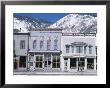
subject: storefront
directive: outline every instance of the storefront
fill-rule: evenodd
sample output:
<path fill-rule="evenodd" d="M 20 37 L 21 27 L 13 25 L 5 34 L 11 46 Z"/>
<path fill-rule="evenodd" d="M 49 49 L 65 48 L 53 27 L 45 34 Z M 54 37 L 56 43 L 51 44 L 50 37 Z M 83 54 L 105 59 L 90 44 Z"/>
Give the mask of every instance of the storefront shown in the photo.
<path fill-rule="evenodd" d="M 30 59 L 34 58 L 32 59 L 34 60 L 30 60 L 30 63 L 29 68 L 30 66 L 30 71 L 60 71 L 60 62 L 61 64 L 60 57 L 60 51 L 59 53 L 57 52 L 47 52 L 33 53 L 35 52 L 32 53 L 31 51 L 30 55 Z"/>

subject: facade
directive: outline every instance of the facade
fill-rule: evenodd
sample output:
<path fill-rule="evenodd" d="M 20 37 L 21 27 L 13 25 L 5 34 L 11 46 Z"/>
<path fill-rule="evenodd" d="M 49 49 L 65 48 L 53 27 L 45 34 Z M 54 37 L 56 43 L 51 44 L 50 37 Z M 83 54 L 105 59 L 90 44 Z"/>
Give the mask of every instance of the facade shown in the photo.
<path fill-rule="evenodd" d="M 96 70 L 96 46 L 95 44 L 96 34 L 80 34 L 68 33 L 70 34 L 66 33 L 62 33 L 62 39 L 61 43 L 62 41 L 61 45 L 62 44 L 61 48 L 62 52 L 62 65 L 63 69 L 61 70 L 65 71 L 69 71 L 71 72 L 78 71 L 94 70 Z"/>
<path fill-rule="evenodd" d="M 28 52 L 28 47 L 29 33 L 14 33 L 13 40 L 14 38 L 13 44 L 14 48 L 13 46 L 14 50 L 13 53 L 14 51 L 13 55 L 14 53 L 14 66 L 13 66 L 15 71 L 20 71 L 24 70 L 22 71 L 27 70 L 27 66 Z"/>
<path fill-rule="evenodd" d="M 63 33 L 61 29 L 53 29 L 50 28 L 46 29 L 39 29 L 36 31 L 31 31 L 28 33 L 14 33 L 14 67 L 15 71 L 22 71 L 20 70 L 26 71 L 45 72 L 71 72 L 82 71 L 93 70 L 97 70 L 97 47 L 95 44 L 96 34 L 81 34 L 67 33 Z M 25 40 L 25 44 L 24 42 Z M 24 47 L 25 45 L 25 49 Z"/>
<path fill-rule="evenodd" d="M 28 67 L 29 65 L 29 70 L 32 71 L 60 71 L 60 67 L 61 69 L 60 65 L 61 61 L 60 63 L 61 47 L 61 36 L 62 34 L 61 29 L 45 29 L 41 30 L 41 29 L 36 31 L 32 31 L 30 32 L 29 41 L 29 51 L 28 55 L 29 57 L 28 61 L 29 61 Z"/>

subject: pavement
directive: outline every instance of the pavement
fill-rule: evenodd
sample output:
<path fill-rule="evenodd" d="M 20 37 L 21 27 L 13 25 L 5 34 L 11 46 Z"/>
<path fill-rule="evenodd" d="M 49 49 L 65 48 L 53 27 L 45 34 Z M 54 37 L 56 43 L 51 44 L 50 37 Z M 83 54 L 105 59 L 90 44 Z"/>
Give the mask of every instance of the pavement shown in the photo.
<path fill-rule="evenodd" d="M 31 71 L 17 71 L 12 74 L 17 75 L 97 75 L 97 71 L 95 70 L 88 70 L 86 71 L 82 71 L 68 72 L 48 72 L 44 71 L 46 72 L 42 71 L 44 72 Z"/>

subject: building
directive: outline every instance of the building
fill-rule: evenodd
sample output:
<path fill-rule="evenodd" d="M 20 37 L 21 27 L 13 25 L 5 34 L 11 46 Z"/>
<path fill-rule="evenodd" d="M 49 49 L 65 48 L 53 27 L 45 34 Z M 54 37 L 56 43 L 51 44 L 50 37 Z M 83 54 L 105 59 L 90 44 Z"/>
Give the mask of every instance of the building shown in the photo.
<path fill-rule="evenodd" d="M 76 71 L 80 71 L 85 70 L 83 71 L 90 70 L 96 70 L 96 46 L 95 44 L 96 34 L 80 34 L 76 33 L 78 34 L 70 33 L 62 33 L 62 38 L 60 39 L 62 39 L 61 43 L 62 57 L 61 55 L 62 59 L 62 65 L 63 69 L 61 70 L 66 71 L 68 71 L 72 72 Z"/>
<path fill-rule="evenodd" d="M 13 63 L 14 61 L 14 66 L 13 66 L 15 71 L 20 71 L 24 70 L 22 71 L 27 70 L 27 66 L 28 54 L 28 46 L 29 42 L 28 44 L 29 37 L 29 33 L 14 33 L 13 40 L 14 38 L 13 44 L 14 48 L 13 46 L 14 52 L 13 50 L 14 54 L 13 52 L 14 56 L 14 60 Z"/>
<path fill-rule="evenodd" d="M 31 31 L 28 33 L 14 33 L 14 71 L 28 71 L 43 72 L 47 71 L 52 72 L 73 72 L 78 71 L 97 70 L 97 47 L 95 43 L 96 39 L 96 34 L 94 33 L 85 34 L 83 33 L 65 33 L 60 29 L 53 28 L 50 28 L 46 29 L 38 29 L 35 31 Z"/>
<path fill-rule="evenodd" d="M 61 40 L 62 30 L 60 29 L 37 29 L 37 31 L 31 31 L 29 37 L 29 51 L 28 55 L 29 57 L 28 61 L 29 61 L 28 67 L 29 65 L 29 70 L 32 71 L 60 71 L 61 67 L 60 64 L 61 64 L 60 60 L 61 50 Z"/>

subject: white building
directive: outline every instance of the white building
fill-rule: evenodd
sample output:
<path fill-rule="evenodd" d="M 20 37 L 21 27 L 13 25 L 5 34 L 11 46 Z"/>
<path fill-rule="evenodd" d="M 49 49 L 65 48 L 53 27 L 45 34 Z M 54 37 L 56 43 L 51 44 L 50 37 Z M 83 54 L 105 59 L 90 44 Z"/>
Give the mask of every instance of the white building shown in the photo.
<path fill-rule="evenodd" d="M 61 43 L 62 57 L 61 55 L 62 64 L 61 62 L 62 66 L 60 67 L 64 67 L 61 69 L 64 71 L 70 71 L 71 73 L 71 71 L 75 72 L 73 71 L 88 70 L 96 70 L 96 46 L 95 44 L 96 34 L 82 34 L 66 33 L 62 33 Z"/>
<path fill-rule="evenodd" d="M 60 67 L 61 62 L 60 62 L 61 46 L 61 40 L 62 30 L 60 29 L 39 29 L 36 31 L 32 31 L 30 32 L 29 41 L 29 64 L 28 64 L 30 71 L 60 71 L 61 65 Z"/>
<path fill-rule="evenodd" d="M 13 39 L 14 39 L 13 43 L 14 47 L 13 46 L 14 50 L 14 54 L 13 52 L 14 56 L 14 67 L 13 65 L 14 69 L 14 70 L 19 71 L 24 70 L 22 71 L 27 70 L 27 64 L 28 56 L 27 58 L 28 54 L 28 47 L 29 33 L 14 33 Z"/>
<path fill-rule="evenodd" d="M 54 71 L 62 72 L 67 71 L 65 72 L 70 72 L 91 70 L 96 70 L 97 66 L 97 58 L 96 51 L 97 53 L 97 48 L 95 44 L 96 34 L 81 34 L 67 33 L 63 33 L 61 29 L 53 29 L 49 28 L 47 29 L 39 29 L 36 31 L 31 31 L 28 33 L 14 33 L 14 69 L 16 69 L 16 71 L 22 70 L 33 71 L 41 71 L 41 72 L 45 71 L 49 71 L 56 72 Z"/>

